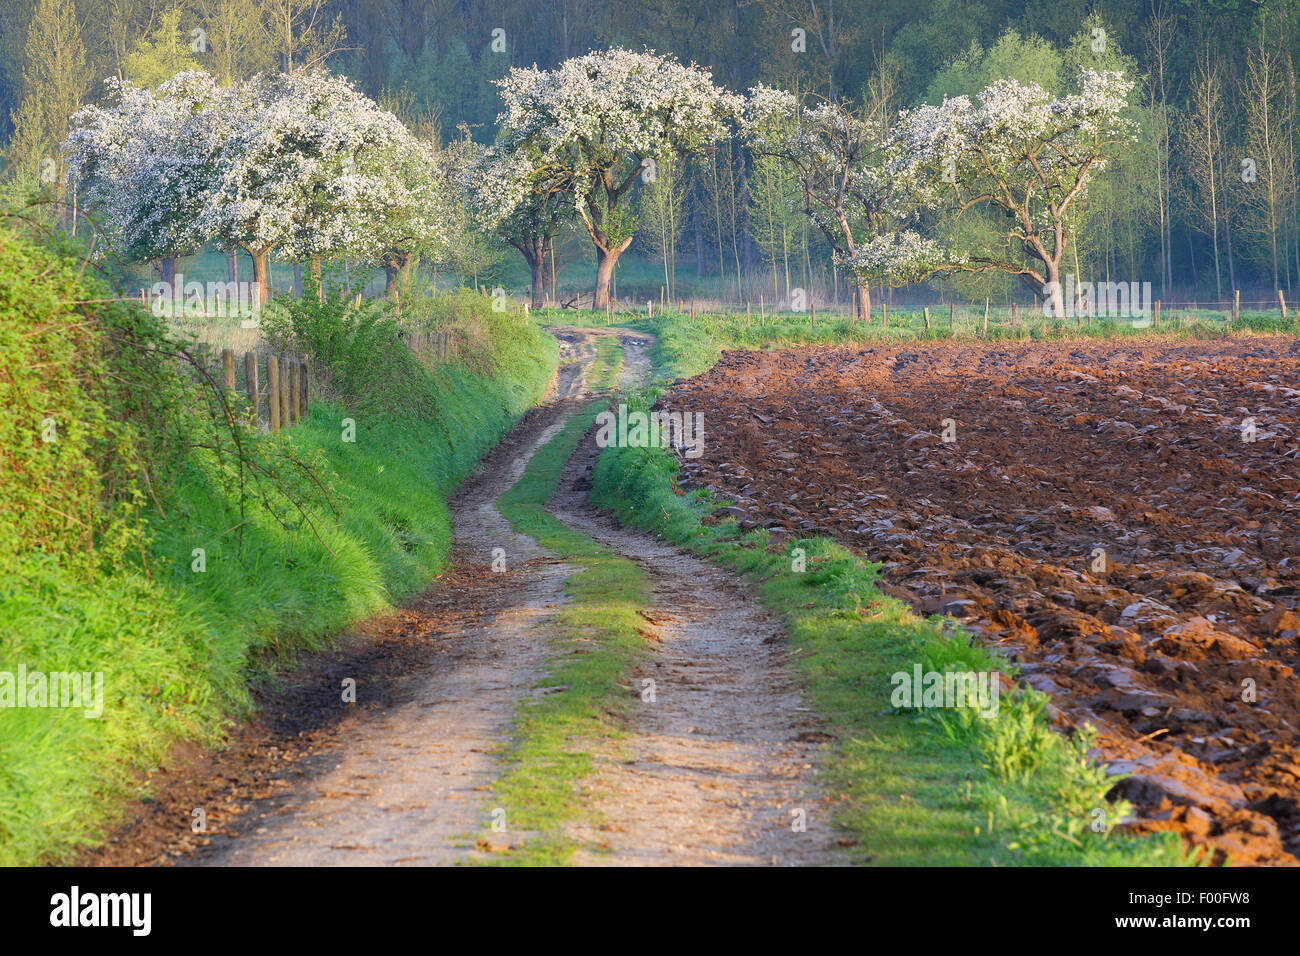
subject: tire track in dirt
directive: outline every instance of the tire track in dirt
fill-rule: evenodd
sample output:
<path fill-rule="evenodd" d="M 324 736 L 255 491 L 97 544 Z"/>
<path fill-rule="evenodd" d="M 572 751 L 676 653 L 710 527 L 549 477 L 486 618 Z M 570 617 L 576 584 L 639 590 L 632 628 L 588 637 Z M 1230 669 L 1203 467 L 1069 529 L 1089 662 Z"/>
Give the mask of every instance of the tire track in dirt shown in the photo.
<path fill-rule="evenodd" d="M 653 656 L 636 674 L 630 691 L 639 697 L 630 740 L 617 752 L 602 753 L 602 769 L 590 790 L 601 824 L 573 826 L 571 832 L 584 846 L 574 860 L 584 865 L 807 865 L 837 862 L 829 806 L 812 780 L 820 749 L 819 721 L 805 705 L 792 669 L 786 637 L 778 622 L 736 576 L 644 533 L 628 530 L 588 504 L 592 470 L 601 451 L 590 432 L 572 457 L 548 508 L 565 524 L 638 564 L 654 582 L 655 606 L 647 618 L 657 646 Z M 650 373 L 647 337 L 624 332 L 624 388 L 642 386 Z M 654 702 L 642 700 L 643 679 L 654 680 Z"/>
<path fill-rule="evenodd" d="M 156 799 L 135 809 L 132 823 L 86 861 L 94 864 L 263 865 L 422 865 L 457 862 L 470 856 L 475 836 L 489 820 L 488 795 L 518 702 L 531 693 L 544 666 L 546 624 L 565 597 L 562 584 L 572 569 L 543 553 L 532 540 L 514 533 L 493 506 L 496 499 L 517 481 L 535 451 L 552 438 L 583 399 L 587 370 L 595 354 L 588 336 L 560 333 L 563 364 L 547 390 L 547 402 L 532 410 L 483 460 L 450 503 L 454 536 L 451 568 L 439 583 L 401 610 L 358 626 L 329 651 L 309 655 L 277 688 L 261 694 L 261 713 L 220 752 L 197 751 L 154 777 Z M 356 680 L 357 704 L 343 706 L 341 684 L 346 677 Z M 492 573 L 493 549 L 500 547 L 510 559 L 506 573 Z M 204 809 L 207 832 L 191 832 L 192 808 Z"/>
<path fill-rule="evenodd" d="M 262 712 L 221 752 L 201 752 L 155 776 L 157 796 L 118 837 L 86 861 L 98 864 L 233 865 L 433 865 L 465 861 L 476 855 L 474 840 L 490 822 L 491 794 L 518 707 L 533 694 L 552 648 L 546 634 L 572 568 L 510 529 L 494 504 L 522 475 L 529 460 L 590 397 L 585 387 L 599 335 L 623 339 L 626 383 L 642 383 L 649 375 L 648 336 L 621 330 L 556 328 L 564 360 L 545 404 L 533 410 L 483 461 L 451 503 L 455 538 L 451 568 L 433 588 L 401 610 L 357 627 L 332 650 L 311 655 L 278 688 L 261 695 Z M 599 832 L 573 831 L 586 845 L 576 862 L 594 864 L 821 864 L 833 860 L 828 810 L 810 782 L 818 750 L 817 722 L 801 701 L 779 625 L 734 576 L 644 534 L 627 530 L 586 503 L 598 450 L 590 433 L 569 463 L 551 506 L 561 520 L 642 566 L 655 582 L 656 608 L 646 616 L 661 647 L 640 673 L 657 681 L 657 701 L 638 710 L 626 763 L 607 752 L 590 795 L 606 822 Z M 339 687 L 344 677 L 356 679 L 358 704 L 342 706 Z M 190 832 L 191 808 L 205 808 L 207 832 Z M 491 572 L 494 548 L 503 548 L 510 570 Z M 792 829 L 792 809 L 807 815 L 806 833 Z"/>

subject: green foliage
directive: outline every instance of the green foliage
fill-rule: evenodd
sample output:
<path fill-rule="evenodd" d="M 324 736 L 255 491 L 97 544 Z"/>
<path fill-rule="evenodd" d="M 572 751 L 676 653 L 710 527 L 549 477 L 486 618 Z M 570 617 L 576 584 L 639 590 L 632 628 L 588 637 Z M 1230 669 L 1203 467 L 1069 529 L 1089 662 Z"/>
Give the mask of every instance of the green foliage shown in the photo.
<path fill-rule="evenodd" d="M 58 146 L 66 136 L 68 119 L 80 103 L 90 81 L 78 12 L 73 0 L 39 0 L 26 25 L 27 35 L 21 62 L 10 67 L 14 74 L 21 73 L 21 100 L 12 115 L 14 130 L 6 151 L 9 171 L 34 184 L 39 173 L 44 174 L 42 163 L 49 161 L 50 180 L 40 179 L 47 185 L 61 185 L 64 170 L 57 154 Z"/>
<path fill-rule="evenodd" d="M 146 37 L 141 37 L 123 62 L 126 78 L 137 86 L 152 89 L 180 72 L 202 68 L 191 52 L 191 39 L 188 30 L 183 30 L 181 23 L 184 10 L 178 6 L 160 13 L 156 28 Z"/>
<path fill-rule="evenodd" d="M 140 309 L 91 302 L 109 296 L 106 286 L 83 277 L 84 266 L 67 247 L 46 247 L 21 228 L 17 219 L 0 220 L 0 404 L 7 412 L 0 420 L 0 447 L 4 448 L 0 487 L 0 567 L 36 550 L 48 555 L 65 568 L 88 574 L 102 563 L 117 564 L 140 544 L 135 520 L 148 482 L 146 469 L 165 468 L 178 452 L 177 436 L 170 430 L 166 409 L 177 400 L 174 379 L 159 370 L 159 350 L 165 348 L 165 332 L 152 316 Z"/>
<path fill-rule="evenodd" d="M 388 381 L 384 403 L 315 400 L 307 421 L 274 437 L 252 428 L 242 407 L 205 383 L 209 374 L 188 362 L 186 343 L 168 341 L 155 318 L 143 309 L 99 302 L 105 290 L 78 274 L 78 262 L 3 227 L 0 238 L 0 398 L 14 413 L 4 418 L 5 475 L 0 484 L 0 671 L 82 671 L 103 674 L 103 713 L 97 720 L 67 708 L 0 709 L 0 865 L 66 859 L 110 824 L 125 800 L 142 794 L 139 773 L 155 769 L 177 739 L 217 740 L 228 717 L 248 707 L 247 682 L 365 614 L 382 611 L 421 588 L 442 568 L 452 538 L 445 499 L 483 453 L 540 394 L 558 361 L 555 342 L 532 326 L 480 318 L 495 334 L 474 363 L 454 360 L 431 370 L 412 360 L 406 378 Z M 302 328 L 328 349 L 336 325 L 353 330 L 325 375 L 342 381 L 363 344 L 388 341 L 349 313 L 303 310 Z M 41 417 L 59 421 L 58 443 L 40 442 Z M 356 443 L 342 442 L 340 424 L 345 415 L 356 420 Z"/>

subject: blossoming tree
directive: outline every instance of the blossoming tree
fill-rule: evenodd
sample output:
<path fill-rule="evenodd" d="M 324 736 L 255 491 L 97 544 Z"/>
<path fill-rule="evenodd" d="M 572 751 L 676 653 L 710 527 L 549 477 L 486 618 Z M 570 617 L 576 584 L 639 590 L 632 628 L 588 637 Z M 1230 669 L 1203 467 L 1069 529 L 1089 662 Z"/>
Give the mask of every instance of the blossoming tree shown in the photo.
<path fill-rule="evenodd" d="M 945 259 L 938 248 L 902 241 L 865 258 L 859 268 L 911 278 L 937 274 L 997 270 L 1020 276 L 1035 293 L 1048 297 L 1054 316 L 1065 316 L 1060 281 L 1060 264 L 1072 238 L 1070 216 L 1085 195 L 1089 181 L 1133 135 L 1134 123 L 1121 116 L 1134 85 L 1118 72 L 1081 71 L 1075 92 L 1055 98 L 1036 84 L 1007 79 L 992 84 L 978 95 L 978 105 L 963 95 L 905 113 L 890 138 L 884 174 L 920 185 L 917 202 L 925 206 L 948 202 L 958 215 L 975 208 L 995 209 L 1005 242 L 962 259 Z"/>
<path fill-rule="evenodd" d="M 921 186 L 909 171 L 893 176 L 884 169 L 889 131 L 883 119 L 842 102 L 803 106 L 791 92 L 760 86 L 751 89 L 742 113 L 741 127 L 750 149 L 760 155 L 774 157 L 795 175 L 808 219 L 822 233 L 838 259 L 852 270 L 857 282 L 859 315 L 869 322 L 871 309 L 870 287 L 874 272 L 865 265 L 901 248 L 930 248 L 911 232 L 895 242 L 890 232 L 910 216 L 913 207 L 902 200 L 906 195 L 913 204 Z"/>
<path fill-rule="evenodd" d="M 398 296 L 414 263 L 422 256 L 439 256 L 445 247 L 455 194 L 447 169 L 448 157 L 436 146 L 404 132 L 389 148 L 367 159 L 374 188 L 361 190 L 360 214 L 368 226 L 363 258 L 384 268 L 386 276 L 386 293 Z"/>
<path fill-rule="evenodd" d="M 171 281 L 166 263 L 211 241 L 249 253 L 262 298 L 269 293 L 267 257 L 274 248 L 297 260 L 310 260 L 318 276 L 320 259 L 346 255 L 385 266 L 391 286 L 415 254 L 440 242 L 447 201 L 433 146 L 417 141 L 393 115 L 358 92 L 343 78 L 315 69 L 223 87 L 203 71 L 185 71 L 151 91 L 112 80 L 113 101 L 107 106 L 89 106 L 78 113 L 65 146 L 70 172 L 131 260 L 164 259 L 164 280 Z"/>
<path fill-rule="evenodd" d="M 465 173 L 464 185 L 482 227 L 493 231 L 522 255 L 531 270 L 531 305 L 538 308 L 554 291 L 549 281 L 547 269 L 554 251 L 554 237 L 574 213 L 573 180 L 566 169 L 545 164 L 540 151 L 524 140 L 508 150 L 499 145 L 485 149 Z"/>
<path fill-rule="evenodd" d="M 540 182 L 571 182 L 574 207 L 596 250 L 597 272 L 593 306 L 601 309 L 609 304 L 610 283 L 617 260 L 633 241 L 633 223 L 629 205 L 638 180 L 650 177 L 657 162 L 666 156 L 683 154 L 722 139 L 728 134 L 727 120 L 738 110 L 739 98 L 715 86 L 708 71 L 653 54 L 616 48 L 566 60 L 555 69 L 515 68 L 498 83 L 504 104 L 498 150 L 516 164 L 514 174 L 532 185 L 514 192 L 521 199 L 539 194 L 532 186 Z"/>
<path fill-rule="evenodd" d="M 77 183 L 102 226 L 121 245 L 124 256 L 134 261 L 162 260 L 164 281 L 173 282 L 175 257 L 197 250 L 209 238 L 194 225 L 208 203 L 216 171 L 216 145 L 228 134 L 232 120 L 241 112 L 241 90 L 220 87 L 208 73 L 186 70 L 152 91 L 115 79 L 108 80 L 108 106 L 88 105 L 73 116 L 63 151 L 68 160 L 68 177 Z"/>
<path fill-rule="evenodd" d="M 394 157 L 418 157 L 420 152 L 407 142 L 411 136 L 394 116 L 354 89 L 346 79 L 321 70 L 310 70 L 253 82 L 248 111 L 217 148 L 218 175 L 195 228 L 227 245 L 243 249 L 252 259 L 255 278 L 267 294 L 267 254 L 278 248 L 291 258 L 311 261 L 318 275 L 320 259 L 347 253 L 373 257 L 383 241 L 374 228 L 381 210 L 413 210 L 401 193 L 408 186 L 402 175 L 394 175 Z M 410 222 L 422 226 L 421 216 L 411 215 Z"/>

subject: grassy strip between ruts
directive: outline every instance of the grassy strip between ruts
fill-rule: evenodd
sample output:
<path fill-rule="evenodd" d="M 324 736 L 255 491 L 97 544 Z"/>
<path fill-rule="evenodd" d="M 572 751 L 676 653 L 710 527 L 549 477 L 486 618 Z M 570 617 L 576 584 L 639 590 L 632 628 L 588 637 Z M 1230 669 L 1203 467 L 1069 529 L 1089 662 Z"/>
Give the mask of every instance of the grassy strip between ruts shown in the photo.
<path fill-rule="evenodd" d="M 515 740 L 503 775 L 492 788 L 511 832 L 528 832 L 531 837 L 514 851 L 489 858 L 488 862 L 512 864 L 552 864 L 568 862 L 577 844 L 562 831 L 568 822 L 592 818 L 581 787 L 593 770 L 592 750 L 619 739 L 633 700 L 627 689 L 630 669 L 647 651 L 639 611 L 652 600 L 650 581 L 637 565 L 562 523 L 546 507 L 573 452 L 605 404 L 597 400 L 572 417 L 561 432 L 535 455 L 517 484 L 500 499 L 500 509 L 515 530 L 530 537 L 561 558 L 583 568 L 566 579 L 566 592 L 571 600 L 556 616 L 556 648 L 541 686 L 563 688 L 520 703 L 516 718 Z M 622 351 L 617 338 L 599 339 L 592 383 L 597 389 L 610 387 L 615 379 Z"/>
<path fill-rule="evenodd" d="M 879 568 L 824 537 L 799 540 L 780 550 L 769 550 L 767 531 L 741 533 L 732 519 L 709 527 L 703 521 L 718 504 L 702 492 L 680 495 L 674 481 L 676 462 L 665 449 L 606 449 L 596 468 L 593 501 L 617 512 L 625 523 L 658 533 L 756 581 L 763 601 L 784 617 L 807 693 L 832 738 L 822 770 L 822 786 L 836 798 L 836 822 L 845 832 L 855 862 L 889 865 L 1178 865 L 1188 863 L 1176 836 L 1137 838 L 1114 828 L 1128 808 L 1105 801 L 1113 781 L 1087 759 L 1088 733 L 1066 738 L 1050 727 L 1045 696 L 1026 688 L 1001 695 L 995 716 L 982 718 L 972 709 L 895 709 L 891 704 L 893 674 L 923 672 L 999 672 L 1015 679 L 1015 666 L 941 618 L 922 619 L 874 587 Z M 717 355 L 718 344 L 695 332 L 678 329 L 656 344 L 657 368 L 672 377 L 696 374 Z"/>

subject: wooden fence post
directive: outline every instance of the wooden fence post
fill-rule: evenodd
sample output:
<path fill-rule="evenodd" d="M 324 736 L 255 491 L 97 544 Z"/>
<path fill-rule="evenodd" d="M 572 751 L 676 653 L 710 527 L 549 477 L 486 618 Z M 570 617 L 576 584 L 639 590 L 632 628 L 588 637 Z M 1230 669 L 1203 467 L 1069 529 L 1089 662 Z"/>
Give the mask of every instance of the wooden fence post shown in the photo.
<path fill-rule="evenodd" d="M 256 352 L 247 352 L 245 356 L 246 392 L 253 414 L 254 421 L 257 417 L 259 408 L 258 373 L 257 356 Z"/>
<path fill-rule="evenodd" d="M 1282 322 L 1287 320 L 1287 314 L 1286 305 L 1283 291 L 1279 288 L 1277 292 L 1280 305 L 1281 315 Z"/>
<path fill-rule="evenodd" d="M 223 382 L 225 389 L 229 392 L 235 391 L 235 372 L 234 353 L 232 348 L 223 348 L 222 353 L 223 375 Z"/>
<path fill-rule="evenodd" d="M 300 377 L 301 381 L 300 386 L 301 390 L 300 395 L 300 413 L 302 418 L 305 419 L 309 416 L 309 394 L 308 375 L 309 363 L 307 357 L 302 357 L 300 364 Z"/>
<path fill-rule="evenodd" d="M 988 326 L 989 304 L 989 298 L 986 297 L 985 307 L 983 317 L 982 334 L 987 335 Z"/>
<path fill-rule="evenodd" d="M 810 311 L 810 328 L 815 330 L 816 322 L 816 314 L 815 303 L 810 299 L 809 303 Z"/>
<path fill-rule="evenodd" d="M 923 307 L 924 330 L 929 331 L 930 329 L 930 315 L 928 307 Z"/>
<path fill-rule="evenodd" d="M 954 329 L 954 316 L 955 304 L 950 302 L 950 307 L 949 326 L 950 334 Z"/>
<path fill-rule="evenodd" d="M 269 355 L 267 361 L 267 373 L 269 400 L 269 426 L 272 433 L 278 433 L 281 426 L 281 414 L 280 383 L 278 361 L 275 355 Z"/>
<path fill-rule="evenodd" d="M 887 328 L 888 322 L 888 301 L 882 301 L 882 328 Z"/>
<path fill-rule="evenodd" d="M 300 387 L 299 370 L 297 358 L 292 356 L 288 358 L 289 380 L 289 387 L 288 391 L 289 403 L 289 411 L 288 420 L 291 425 L 297 424 L 299 420 L 299 391 Z"/>
<path fill-rule="evenodd" d="M 288 428 L 291 424 L 289 420 L 289 380 L 287 359 L 281 357 L 279 361 L 280 383 L 279 391 L 280 403 L 280 420 L 281 428 Z"/>
<path fill-rule="evenodd" d="M 1239 319 L 1240 309 L 1240 290 L 1237 288 L 1234 292 L 1234 298 L 1233 305 L 1230 317 L 1230 324 L 1234 324 Z"/>
<path fill-rule="evenodd" d="M 1160 323 L 1161 305 L 1162 305 L 1161 300 L 1157 299 L 1154 304 L 1154 309 L 1153 324 L 1155 328 L 1158 328 Z"/>

